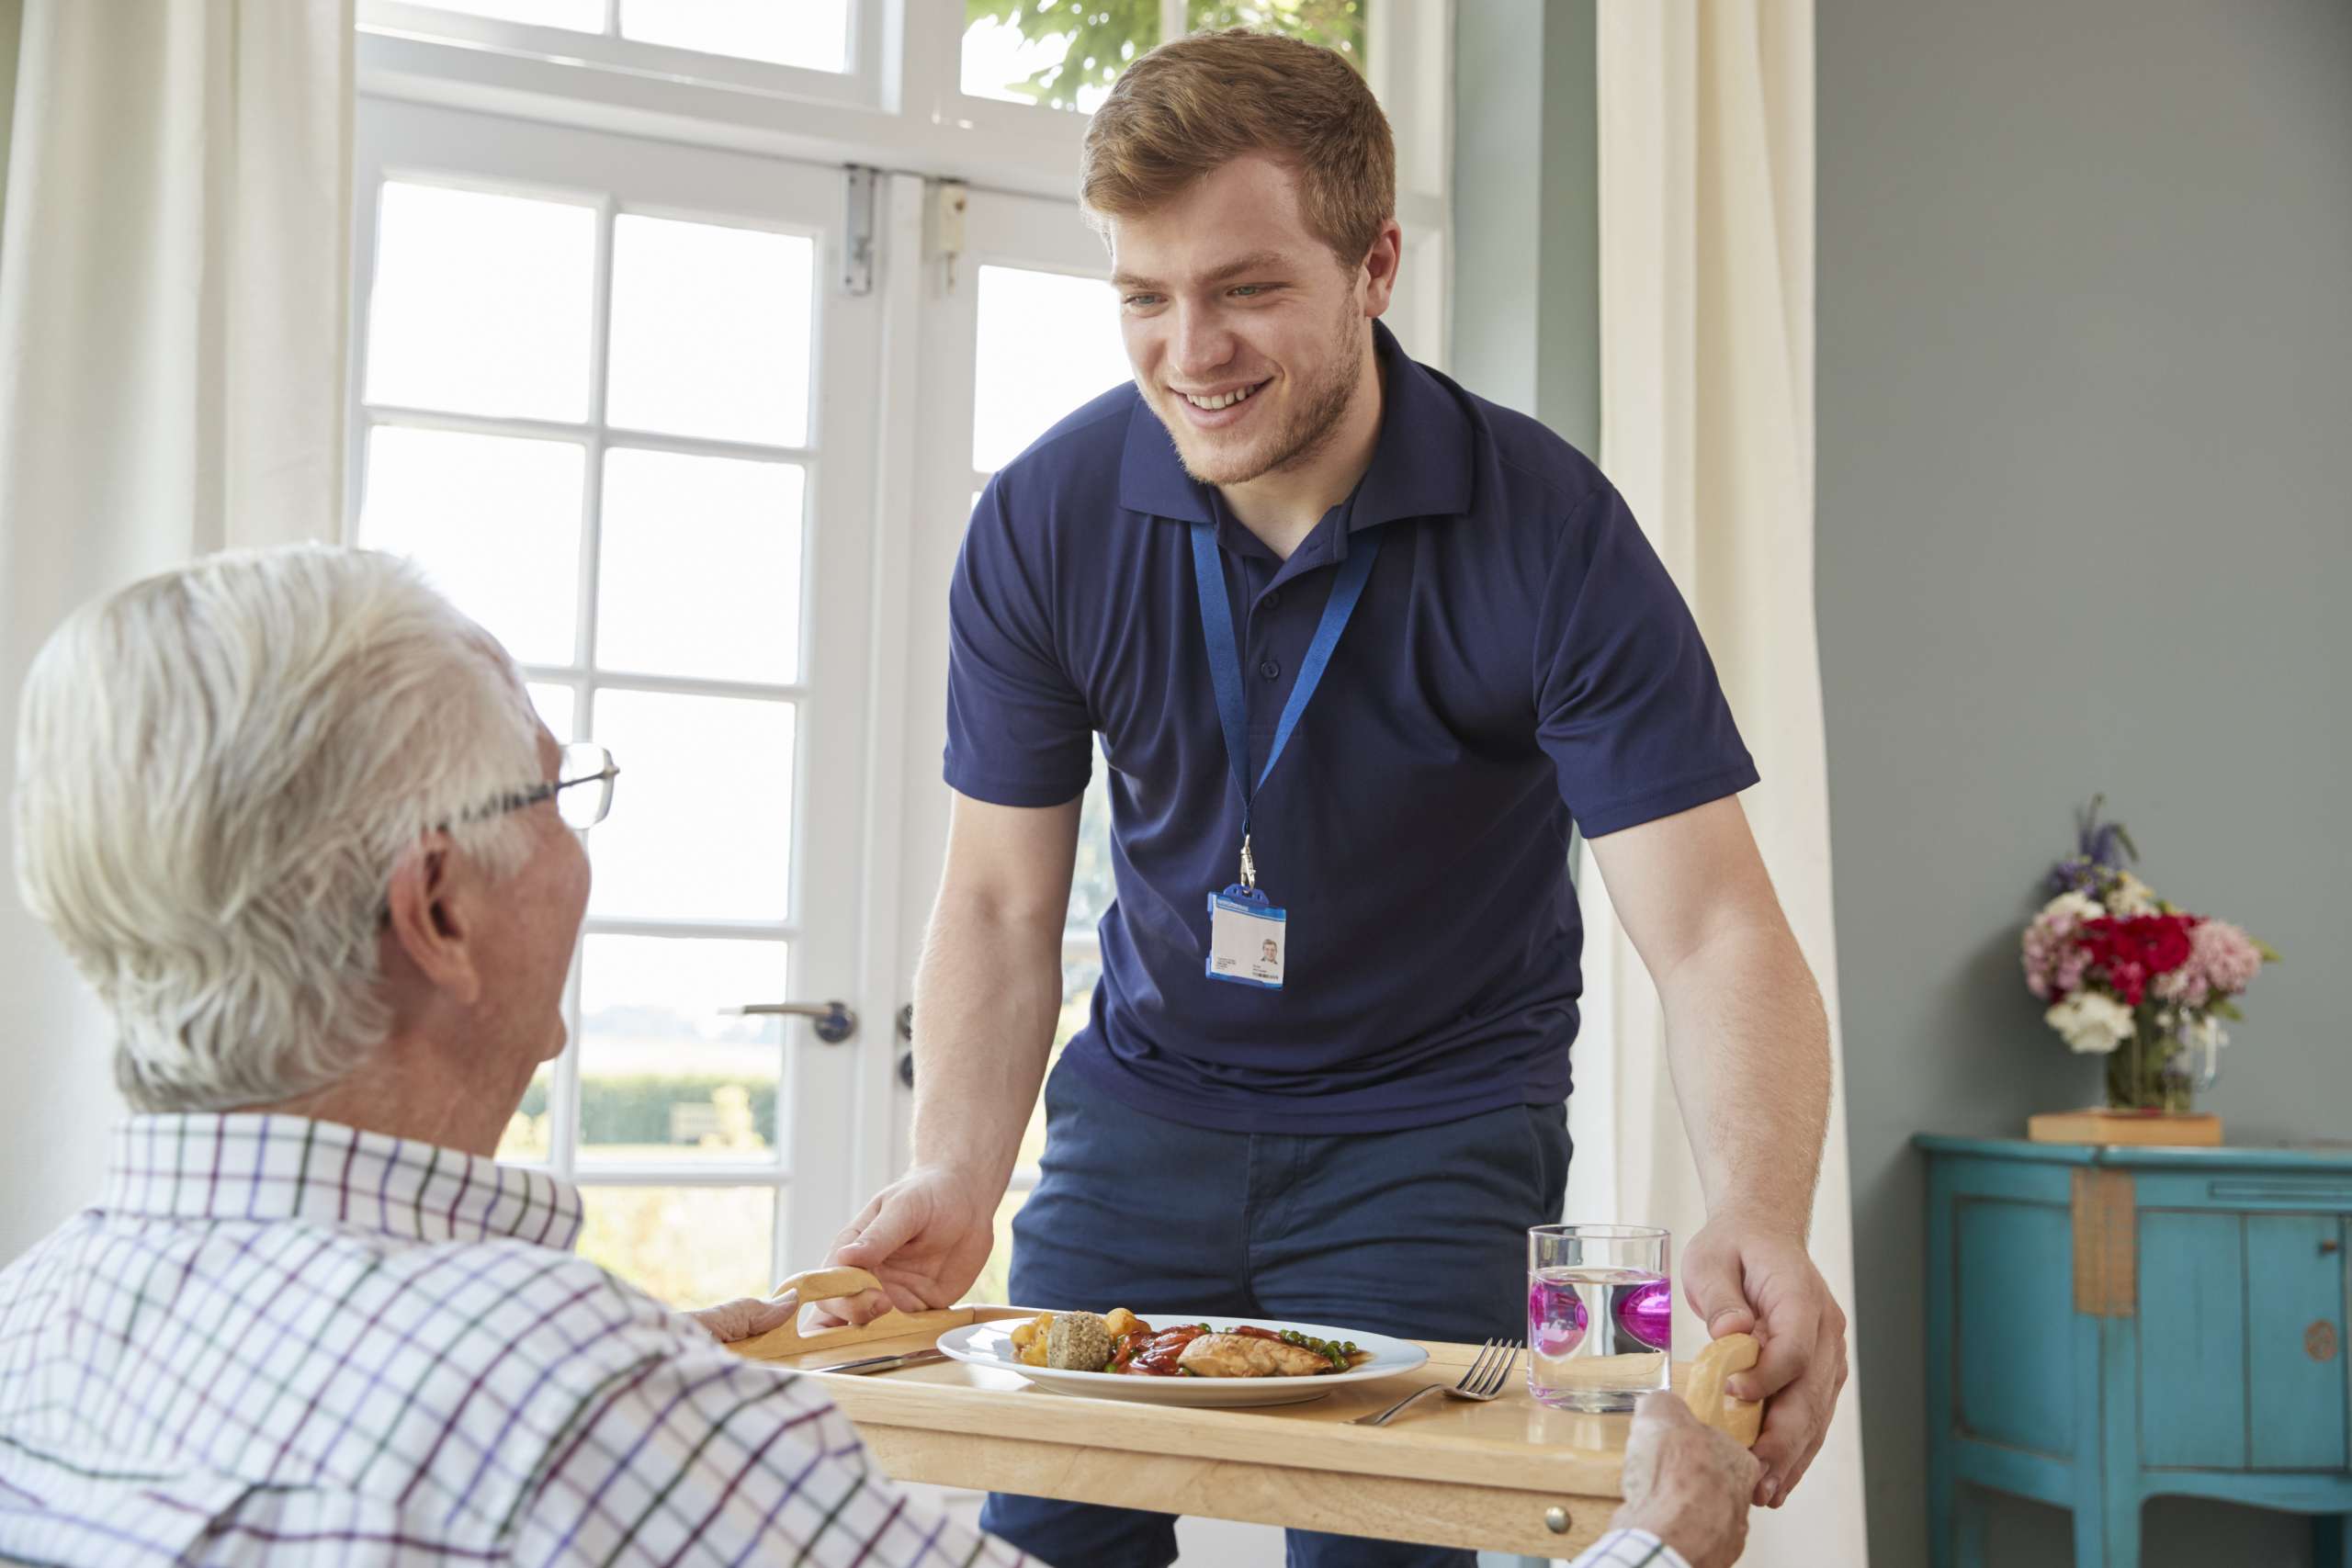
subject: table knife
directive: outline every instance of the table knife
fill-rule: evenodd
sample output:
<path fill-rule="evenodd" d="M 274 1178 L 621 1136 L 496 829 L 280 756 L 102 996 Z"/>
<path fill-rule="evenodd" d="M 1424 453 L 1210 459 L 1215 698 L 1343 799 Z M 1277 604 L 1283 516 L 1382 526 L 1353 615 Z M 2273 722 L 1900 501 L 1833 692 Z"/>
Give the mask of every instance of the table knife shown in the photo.
<path fill-rule="evenodd" d="M 816 1372 L 857 1375 L 867 1375 L 910 1366 L 923 1365 L 949 1359 L 944 1352 L 934 1348 L 907 1353 L 868 1358 L 801 1370 Z"/>

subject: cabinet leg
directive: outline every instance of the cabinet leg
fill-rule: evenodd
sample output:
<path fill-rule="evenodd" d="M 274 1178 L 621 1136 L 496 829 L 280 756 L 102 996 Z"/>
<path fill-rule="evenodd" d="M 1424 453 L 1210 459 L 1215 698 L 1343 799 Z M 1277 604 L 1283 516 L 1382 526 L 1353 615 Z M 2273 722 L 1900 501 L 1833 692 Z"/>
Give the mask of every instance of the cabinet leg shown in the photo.
<path fill-rule="evenodd" d="M 1953 1568 L 1985 1568 L 1985 1517 L 1988 1506 L 1988 1494 L 1979 1488 L 1962 1483 L 1955 1490 L 1953 1515 Z"/>
<path fill-rule="evenodd" d="M 2076 1506 L 2074 1516 L 2075 1568 L 2141 1568 L 2141 1514 L 2143 1499 L 2136 1494 L 2110 1494 L 2097 1502 Z"/>
<path fill-rule="evenodd" d="M 2316 1516 L 2312 1522 L 2312 1561 L 2315 1568 L 2352 1568 L 2352 1516 L 2339 1515 Z"/>
<path fill-rule="evenodd" d="M 1953 1480 L 1947 1474 L 1933 1474 L 1932 1468 L 1928 1503 L 1930 1568 L 1984 1568 L 1984 1518 L 1987 1496 L 1983 1490 Z"/>

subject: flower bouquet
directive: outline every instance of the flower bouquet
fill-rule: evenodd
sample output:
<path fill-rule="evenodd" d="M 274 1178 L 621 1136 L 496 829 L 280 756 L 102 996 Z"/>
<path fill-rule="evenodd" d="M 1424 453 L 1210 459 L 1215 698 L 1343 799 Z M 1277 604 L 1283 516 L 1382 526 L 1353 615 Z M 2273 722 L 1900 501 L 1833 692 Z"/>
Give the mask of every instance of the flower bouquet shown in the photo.
<path fill-rule="evenodd" d="M 2278 961 L 2278 953 L 2228 921 L 2188 914 L 2160 897 L 2124 863 L 2139 855 L 2123 826 L 2101 820 L 2102 796 L 2079 817 L 2076 851 L 2052 866 L 2046 883 L 2052 897 L 2023 931 L 2022 961 L 2028 989 L 2049 1005 L 2044 1019 L 2076 1053 L 2106 1055 L 2108 1103 L 2121 1110 L 2186 1112 L 2194 1090 L 2211 1085 L 2226 1034 L 2221 1024 L 2243 1018 L 2235 1002 L 2265 963 Z"/>

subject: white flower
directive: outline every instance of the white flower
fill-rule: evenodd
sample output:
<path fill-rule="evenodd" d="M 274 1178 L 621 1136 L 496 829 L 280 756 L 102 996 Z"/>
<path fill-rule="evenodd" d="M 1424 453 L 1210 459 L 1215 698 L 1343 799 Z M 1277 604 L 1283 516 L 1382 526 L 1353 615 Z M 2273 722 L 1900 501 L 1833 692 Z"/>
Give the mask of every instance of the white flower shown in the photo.
<path fill-rule="evenodd" d="M 2080 892 L 2069 891 L 2056 896 L 2044 906 L 2037 919 L 2055 924 L 2065 921 L 2065 929 L 2071 930 L 2088 920 L 2105 917 L 2109 911 L 2096 900 Z"/>
<path fill-rule="evenodd" d="M 2109 895 L 2109 908 L 2115 916 L 2123 919 L 2159 913 L 2159 902 L 2152 887 L 2128 870 L 2119 873 L 2117 881 Z"/>
<path fill-rule="evenodd" d="M 2044 1020 L 2064 1037 L 2071 1049 L 2082 1054 L 2108 1054 L 2134 1034 L 2132 1010 L 2105 993 L 2086 988 L 2079 990 L 2048 1010 Z"/>

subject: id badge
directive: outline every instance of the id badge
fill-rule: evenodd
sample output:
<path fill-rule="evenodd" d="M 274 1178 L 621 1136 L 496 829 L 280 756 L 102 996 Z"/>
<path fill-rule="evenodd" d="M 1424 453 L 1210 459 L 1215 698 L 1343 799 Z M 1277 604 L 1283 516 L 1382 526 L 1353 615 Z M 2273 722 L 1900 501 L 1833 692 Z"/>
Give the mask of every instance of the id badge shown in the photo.
<path fill-rule="evenodd" d="M 1235 886 L 1206 898 L 1212 932 L 1206 971 L 1209 978 L 1268 989 L 1282 989 L 1286 954 L 1286 912 L 1271 905 L 1263 894 Z"/>

